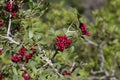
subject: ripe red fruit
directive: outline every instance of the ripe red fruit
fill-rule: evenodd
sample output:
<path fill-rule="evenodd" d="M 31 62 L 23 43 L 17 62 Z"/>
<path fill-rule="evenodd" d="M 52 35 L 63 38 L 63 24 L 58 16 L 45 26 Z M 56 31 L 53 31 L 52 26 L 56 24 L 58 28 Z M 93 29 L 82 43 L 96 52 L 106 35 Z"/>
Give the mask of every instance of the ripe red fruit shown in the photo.
<path fill-rule="evenodd" d="M 22 73 L 22 77 L 25 79 L 23 80 L 30 80 L 31 78 L 29 74 L 25 71 Z"/>
<path fill-rule="evenodd" d="M 26 50 L 24 46 L 22 46 L 19 51 L 19 53 L 24 54 Z M 23 55 L 22 54 L 22 56 L 23 56 Z"/>
<path fill-rule="evenodd" d="M 18 63 L 16 62 L 21 62 L 22 60 L 22 56 L 17 54 L 16 54 L 11 57 L 12 61 Z"/>
<path fill-rule="evenodd" d="M 12 8 L 12 4 L 9 2 L 7 2 L 6 5 L 6 10 L 10 12 Z"/>
<path fill-rule="evenodd" d="M 87 30 L 86 25 L 82 23 L 80 23 L 79 27 L 81 30 L 83 35 L 90 36 L 90 34 Z"/>
<path fill-rule="evenodd" d="M 65 71 L 63 73 L 64 76 L 68 76 L 71 75 L 71 72 Z"/>
<path fill-rule="evenodd" d="M 4 78 L 4 76 L 1 72 L 0 75 L 0 80 Z"/>
<path fill-rule="evenodd" d="M 32 58 L 32 53 L 31 55 L 30 53 L 26 55 L 26 60 L 28 60 Z"/>
<path fill-rule="evenodd" d="M 56 45 L 58 46 L 58 50 L 62 51 L 67 48 L 69 47 L 69 46 L 72 42 L 72 40 L 71 39 L 67 39 L 67 36 L 65 35 L 61 36 L 57 36 L 57 40 Z"/>
<path fill-rule="evenodd" d="M 13 18 L 17 17 L 16 16 L 16 14 L 18 11 L 19 10 L 18 5 L 14 5 L 10 3 L 10 1 L 6 3 L 6 11 L 7 9 L 8 13 L 9 11 Z M 14 2 L 14 1 L 13 0 L 13 2 Z"/>
<path fill-rule="evenodd" d="M 4 22 L 2 21 L 0 21 L 0 26 L 1 28 L 4 24 Z"/>
<path fill-rule="evenodd" d="M 3 50 L 1 48 L 0 51 L 0 55 L 1 55 Z"/>

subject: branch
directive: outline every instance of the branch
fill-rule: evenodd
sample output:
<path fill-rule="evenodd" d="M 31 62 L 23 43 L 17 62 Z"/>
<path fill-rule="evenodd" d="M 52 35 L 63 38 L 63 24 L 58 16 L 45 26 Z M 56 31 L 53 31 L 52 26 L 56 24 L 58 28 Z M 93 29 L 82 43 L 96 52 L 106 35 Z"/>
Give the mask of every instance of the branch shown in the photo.
<path fill-rule="evenodd" d="M 118 54 L 119 53 L 115 53 L 114 56 L 113 65 L 115 65 L 115 67 L 112 71 L 111 76 L 114 76 L 116 71 L 116 69 L 115 69 L 117 66 L 116 61 Z"/>
<path fill-rule="evenodd" d="M 14 43 L 18 45 L 21 43 L 15 41 L 15 40 L 12 39 L 12 37 L 6 36 L 4 36 L 0 35 L 0 37 L 7 39 L 10 41 L 12 42 L 10 43 Z"/>
<path fill-rule="evenodd" d="M 65 34 L 72 32 L 75 33 L 77 31 L 70 31 L 71 25 L 72 27 L 73 21 L 69 26 L 66 33 Z"/>
<path fill-rule="evenodd" d="M 95 71 L 91 70 L 90 72 L 94 75 L 101 73 L 105 72 L 103 70 Z"/>
<path fill-rule="evenodd" d="M 57 73 L 59 77 L 63 77 L 62 74 L 61 75 L 55 67 L 54 69 L 54 66 L 52 65 L 54 65 L 51 60 L 48 59 L 46 55 L 46 52 L 43 50 L 42 49 L 39 45 L 38 47 L 39 51 L 44 54 L 43 55 L 41 58 L 45 60 L 47 63 L 47 65 L 48 63 L 50 67 L 51 66 L 55 72 L 56 73 Z"/>
<path fill-rule="evenodd" d="M 100 63 L 100 70 L 103 70 L 104 68 L 104 62 L 105 58 L 104 60 L 104 54 L 102 49 L 104 42 L 102 42 L 102 43 L 98 45 L 98 55 Z"/>
<path fill-rule="evenodd" d="M 95 46 L 98 46 L 98 54 L 97 54 L 99 58 L 100 64 L 100 70 L 99 71 L 95 71 L 91 70 L 92 75 L 93 74 L 97 74 L 103 72 L 104 72 L 106 76 L 110 76 L 110 75 L 106 69 L 105 70 L 104 63 L 105 59 L 104 58 L 104 54 L 102 48 L 105 42 L 103 42 L 100 44 Z M 92 44 L 94 44 L 93 41 Z"/>
<path fill-rule="evenodd" d="M 52 55 L 51 59 L 53 62 L 53 60 L 58 53 L 58 49 L 56 49 L 55 53 Z"/>
<path fill-rule="evenodd" d="M 104 58 L 104 53 L 102 48 L 105 43 L 104 41 L 102 42 L 98 45 L 98 55 L 100 63 L 100 70 L 99 71 L 95 71 L 91 70 L 91 73 L 95 75 L 99 73 L 104 73 L 106 75 L 99 77 L 101 76 L 97 77 L 96 76 L 88 77 L 91 79 L 89 80 L 96 79 L 102 80 L 106 78 L 110 80 L 118 80 L 115 76 L 115 69 L 111 71 L 113 72 L 111 73 L 109 73 L 104 66 L 105 56 Z M 115 54 L 113 62 L 116 67 L 115 61 L 117 56 L 117 55 L 118 54 Z"/>
<path fill-rule="evenodd" d="M 106 78 L 106 76 L 96 77 L 98 76 L 92 76 L 88 77 L 88 80 L 102 80 Z"/>
<path fill-rule="evenodd" d="M 84 39 L 86 38 L 83 39 L 89 44 L 94 46 L 98 46 L 98 44 L 88 39 Z"/>
<path fill-rule="evenodd" d="M 76 64 L 74 61 L 70 69 L 70 72 L 73 72 L 74 68 Z"/>
<path fill-rule="evenodd" d="M 9 37 L 11 33 L 10 31 L 11 25 L 11 17 L 12 17 L 11 13 L 12 9 L 10 9 L 9 20 L 8 28 L 7 33 L 7 37 Z M 10 1 L 11 6 L 13 2 L 12 0 L 11 0 Z"/>

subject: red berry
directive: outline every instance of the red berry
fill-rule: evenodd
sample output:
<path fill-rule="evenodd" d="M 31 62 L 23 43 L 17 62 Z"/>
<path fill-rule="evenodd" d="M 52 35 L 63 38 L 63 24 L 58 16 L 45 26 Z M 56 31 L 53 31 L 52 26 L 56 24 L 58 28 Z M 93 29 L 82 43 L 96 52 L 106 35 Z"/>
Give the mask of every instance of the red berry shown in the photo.
<path fill-rule="evenodd" d="M 4 22 L 2 21 L 0 21 L 0 26 L 1 28 L 4 24 Z"/>
<path fill-rule="evenodd" d="M 26 60 L 28 60 L 32 58 L 32 53 L 31 55 L 30 53 L 26 55 Z"/>
<path fill-rule="evenodd" d="M 17 54 L 16 54 L 14 55 L 13 55 L 11 59 L 13 60 L 11 61 L 18 63 L 16 62 L 21 62 L 22 60 L 22 56 Z"/>
<path fill-rule="evenodd" d="M 10 13 L 14 19 L 16 16 L 17 11 L 19 10 L 17 5 L 14 5 L 10 3 L 10 1 L 6 3 L 6 9 L 9 13 L 10 11 Z"/>
<path fill-rule="evenodd" d="M 24 46 L 23 45 L 19 51 L 21 54 L 24 54 L 26 50 Z"/>
<path fill-rule="evenodd" d="M 0 55 L 1 55 L 3 50 L 1 48 L 0 51 Z"/>
<path fill-rule="evenodd" d="M 80 23 L 79 27 L 81 30 L 83 35 L 90 36 L 90 34 L 87 30 L 86 25 L 82 23 Z"/>
<path fill-rule="evenodd" d="M 0 75 L 0 80 L 4 78 L 4 76 L 1 72 Z"/>
<path fill-rule="evenodd" d="M 62 51 L 67 48 L 69 47 L 69 46 L 72 42 L 72 40 L 71 39 L 67 39 L 67 36 L 65 35 L 61 36 L 57 36 L 57 40 L 56 45 L 58 46 L 58 50 Z"/>
<path fill-rule="evenodd" d="M 22 73 L 22 77 L 25 79 L 23 80 L 30 80 L 31 78 L 29 74 L 25 71 Z"/>
<path fill-rule="evenodd" d="M 9 2 L 7 2 L 6 5 L 6 10 L 10 12 L 10 11 L 12 8 L 12 4 Z"/>
<path fill-rule="evenodd" d="M 71 72 L 64 71 L 63 74 L 64 76 L 68 76 L 71 75 Z"/>

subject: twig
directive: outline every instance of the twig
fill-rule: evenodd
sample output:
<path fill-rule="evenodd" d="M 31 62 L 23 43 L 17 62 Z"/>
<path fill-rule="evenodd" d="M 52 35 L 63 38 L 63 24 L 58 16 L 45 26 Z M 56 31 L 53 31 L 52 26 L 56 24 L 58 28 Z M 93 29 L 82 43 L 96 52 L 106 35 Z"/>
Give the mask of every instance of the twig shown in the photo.
<path fill-rule="evenodd" d="M 9 21 L 7 33 L 7 37 L 9 37 L 11 33 L 10 31 L 11 25 L 11 17 L 12 17 L 11 13 L 12 9 L 10 8 Z M 12 0 L 11 0 L 10 1 L 11 6 L 13 2 Z"/>
<path fill-rule="evenodd" d="M 104 66 L 104 62 L 105 58 L 104 60 L 104 54 L 102 49 L 104 42 L 103 42 L 99 45 L 98 46 L 98 52 L 99 50 L 98 55 L 100 63 L 100 70 L 103 70 Z"/>
<path fill-rule="evenodd" d="M 7 39 L 10 41 L 12 42 L 10 43 L 14 43 L 18 45 L 21 43 L 15 41 L 15 40 L 12 39 L 12 37 L 9 37 L 0 35 L 0 37 Z"/>
<path fill-rule="evenodd" d="M 49 64 L 47 63 L 42 66 L 44 67 L 48 65 Z"/>
<path fill-rule="evenodd" d="M 84 37 L 84 39 L 87 43 L 91 45 L 98 46 L 98 44 L 88 39 L 85 39 Z"/>
<path fill-rule="evenodd" d="M 116 61 L 118 54 L 119 53 L 115 53 L 113 63 L 114 66 L 115 64 L 115 67 L 112 71 L 111 76 L 114 76 L 116 71 L 115 69 L 117 66 Z"/>
<path fill-rule="evenodd" d="M 69 26 L 66 33 L 65 34 L 73 32 L 74 33 L 77 31 L 70 31 L 71 25 L 72 27 L 73 21 Z"/>
<path fill-rule="evenodd" d="M 104 66 L 105 56 L 104 58 L 104 53 L 102 48 L 105 43 L 104 41 L 98 45 L 98 55 L 100 63 L 100 70 L 99 71 L 95 71 L 91 70 L 91 73 L 95 75 L 96 74 L 100 73 L 104 73 L 105 75 L 100 77 L 99 75 L 99 77 L 95 76 L 89 77 L 90 79 L 91 80 L 95 79 L 102 80 L 106 78 L 108 78 L 110 80 L 118 80 L 115 76 L 115 69 L 111 71 L 113 72 L 111 73 L 109 73 Z M 114 59 L 114 63 L 115 61 L 117 56 L 116 55 L 118 54 L 115 54 Z"/>
<path fill-rule="evenodd" d="M 89 43 L 98 47 L 98 54 L 97 54 L 99 58 L 100 64 L 100 70 L 99 71 L 95 71 L 91 70 L 92 75 L 93 74 L 97 74 L 103 72 L 105 73 L 105 71 L 107 76 L 108 74 L 104 68 L 104 54 L 102 48 L 102 47 L 104 43 L 103 41 L 102 43 L 98 45 L 95 43 L 89 40 L 86 41 L 89 42 Z"/>
<path fill-rule="evenodd" d="M 99 71 L 95 71 L 91 70 L 92 75 L 93 74 L 95 74 L 99 73 L 104 72 L 106 76 L 110 76 L 108 72 L 104 67 L 104 63 L 105 59 L 104 58 L 104 54 L 102 48 L 105 42 L 103 42 L 100 44 L 95 46 L 98 46 L 98 54 L 97 54 L 99 58 L 100 64 L 100 70 Z M 94 44 L 93 41 L 92 43 Z"/>
<path fill-rule="evenodd" d="M 92 70 L 90 71 L 93 75 L 97 75 L 96 74 L 104 72 L 103 70 L 95 71 Z"/>
<path fill-rule="evenodd" d="M 70 72 L 73 72 L 74 68 L 76 63 L 74 61 L 70 69 Z"/>
<path fill-rule="evenodd" d="M 48 59 L 44 50 L 42 50 L 42 49 L 39 45 L 38 47 L 39 51 L 43 53 L 43 56 L 40 58 L 44 59 L 47 63 L 47 65 L 48 63 L 50 67 L 51 66 L 56 73 L 57 73 L 59 77 L 63 77 L 63 75 L 59 73 L 57 69 L 55 68 L 54 67 L 52 61 Z"/>
<path fill-rule="evenodd" d="M 40 4 L 45 0 L 40 0 L 40 3 L 39 1 L 38 6 L 42 5 Z"/>
<path fill-rule="evenodd" d="M 56 49 L 56 50 L 52 57 L 51 58 L 52 61 L 58 53 L 58 49 Z"/>
<path fill-rule="evenodd" d="M 100 70 L 99 71 L 95 71 L 91 70 L 91 73 L 95 75 L 96 74 L 104 72 L 106 77 L 110 75 L 109 74 L 105 68 L 104 67 L 104 62 L 105 58 L 104 60 L 104 54 L 102 49 L 104 42 L 100 43 L 102 44 L 96 45 L 95 45 L 96 44 L 92 42 L 93 46 L 94 45 L 98 47 L 98 54 L 97 54 L 99 58 L 100 64 Z M 91 41 L 90 40 L 90 42 L 91 42 Z"/>
<path fill-rule="evenodd" d="M 106 76 L 96 77 L 98 76 L 92 76 L 88 77 L 88 80 L 102 80 L 106 78 Z"/>

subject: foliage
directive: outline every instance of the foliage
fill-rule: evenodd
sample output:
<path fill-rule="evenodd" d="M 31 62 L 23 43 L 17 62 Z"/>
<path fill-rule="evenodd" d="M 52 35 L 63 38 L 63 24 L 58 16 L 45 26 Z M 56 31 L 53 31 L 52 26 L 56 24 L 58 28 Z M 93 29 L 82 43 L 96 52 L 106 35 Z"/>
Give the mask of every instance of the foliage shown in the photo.
<path fill-rule="evenodd" d="M 18 11 L 16 11 L 14 15 L 13 12 L 6 10 L 6 3 L 10 0 L 1 0 L 0 3 L 0 44 L 0 63 L 1 61 L 0 68 L 0 78 L 4 80 L 95 80 L 99 80 L 104 76 L 105 76 L 103 80 L 108 80 L 112 78 L 120 79 L 119 74 L 120 76 L 120 49 L 119 51 L 120 43 L 119 31 L 120 25 L 119 26 L 120 16 L 119 17 L 120 10 L 120 0 L 111 0 L 102 8 L 98 10 L 93 11 L 94 23 L 89 23 L 83 14 L 79 14 L 76 8 L 74 8 L 67 6 L 65 1 L 63 0 L 56 3 L 41 0 L 13 0 L 16 1 L 12 4 L 18 6 Z M 58 50 L 59 45 L 56 45 L 57 40 L 57 36 L 61 36 L 66 34 L 67 38 L 66 40 L 72 40 L 72 44 L 63 43 L 66 41 L 62 38 L 62 44 L 67 47 L 63 50 Z M 80 23 L 84 23 L 90 33 L 90 36 L 83 34 L 80 27 Z M 21 47 L 23 50 L 23 46 L 26 49 L 21 52 Z M 16 57 L 22 61 L 16 60 Z M 10 20 L 12 20 L 11 25 L 10 24 Z M 8 30 L 10 25 L 10 31 Z M 30 55 L 27 57 L 28 53 Z M 18 55 L 15 57 L 12 56 Z"/>

